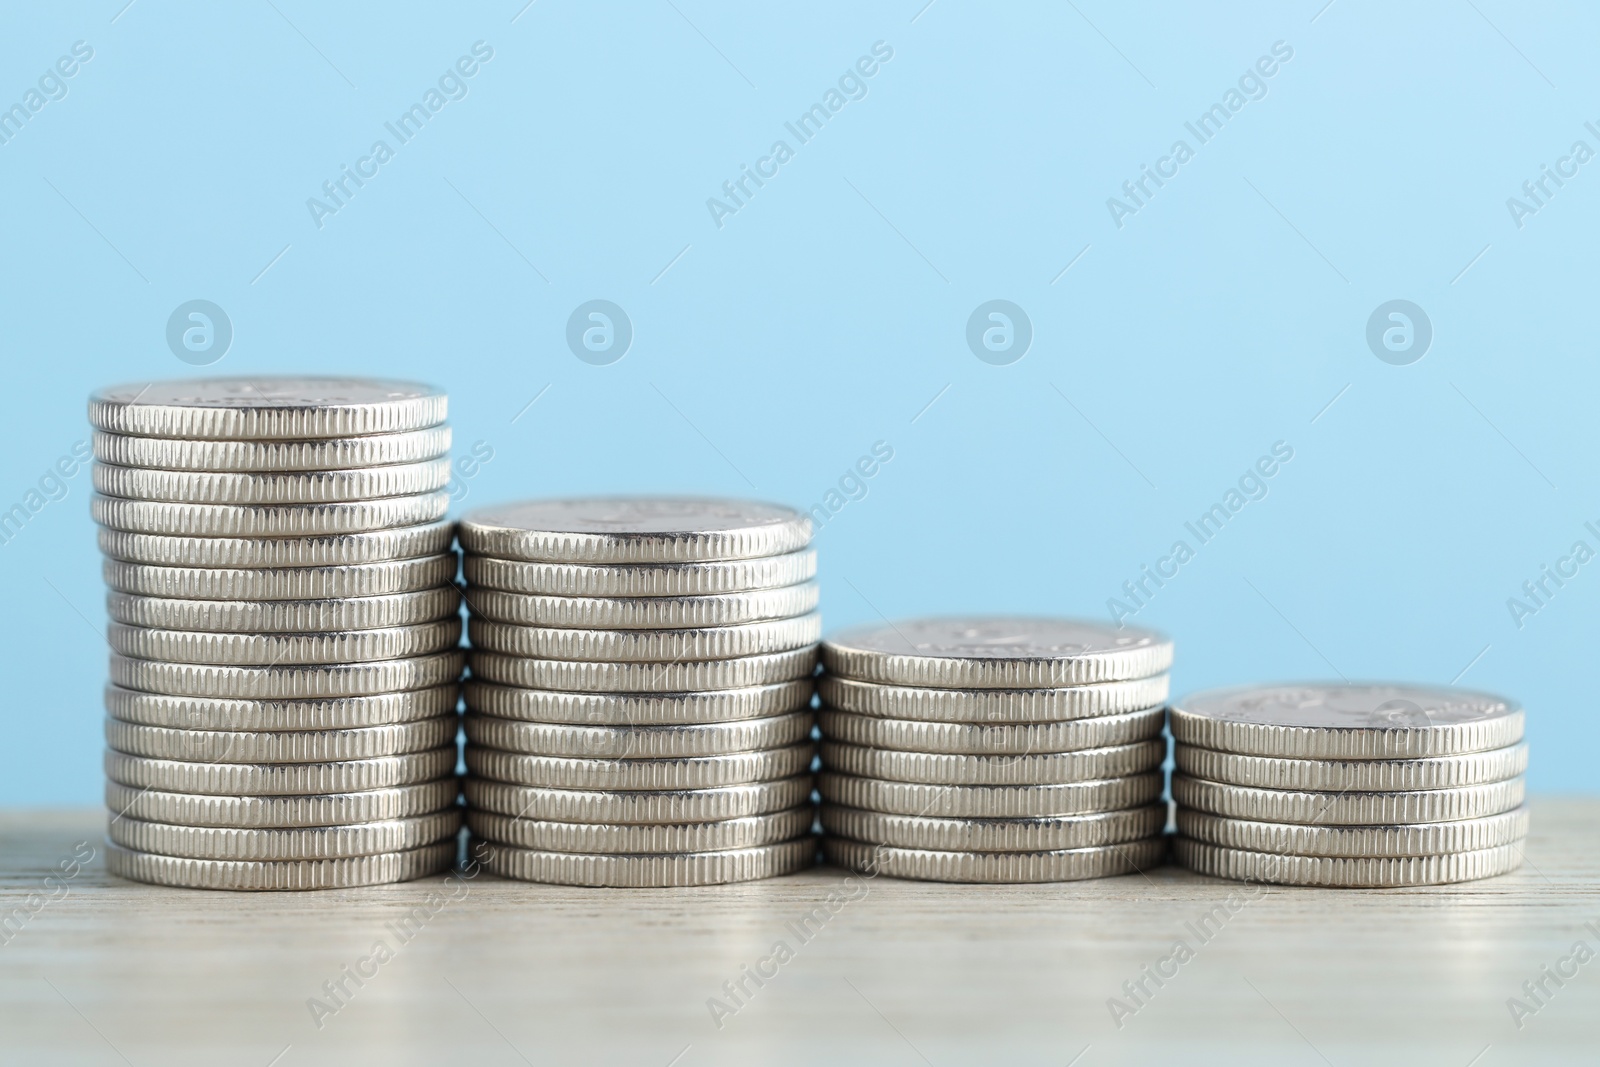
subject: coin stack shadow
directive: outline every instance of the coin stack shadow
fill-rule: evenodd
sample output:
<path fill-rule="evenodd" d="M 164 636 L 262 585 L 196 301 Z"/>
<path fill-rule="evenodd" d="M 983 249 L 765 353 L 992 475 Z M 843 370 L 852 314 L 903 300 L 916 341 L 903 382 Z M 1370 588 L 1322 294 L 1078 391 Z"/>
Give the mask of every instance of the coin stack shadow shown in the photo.
<path fill-rule="evenodd" d="M 1085 879 L 1141 871 L 1162 861 L 1166 807 L 1161 802 L 1162 725 L 1173 645 L 1155 633 L 1054 619 L 971 617 L 926 619 L 857 628 L 832 635 L 822 643 L 823 675 L 819 678 L 824 852 L 833 863 L 855 870 L 908 878 L 958 882 L 1031 882 Z"/>
<path fill-rule="evenodd" d="M 1179 862 L 1203 874 L 1240 880 L 1333 887 L 1403 887 L 1464 881 L 1508 872 L 1520 864 L 1528 825 L 1523 776 L 1527 763 L 1523 711 L 1510 701 L 1488 694 L 1445 687 L 1357 684 L 1306 684 L 1218 690 L 1194 694 L 1171 705 L 1171 731 L 1175 742 L 1172 787 L 1178 831 L 1173 850 Z"/>
<path fill-rule="evenodd" d="M 466 796 L 475 854 L 493 873 L 541 883 L 631 887 L 718 884 L 787 873 L 815 863 L 812 793 L 814 671 L 820 628 L 810 519 L 790 508 L 732 500 L 602 498 L 522 502 L 472 511 L 460 523 L 469 612 L 471 676 L 466 686 Z"/>
<path fill-rule="evenodd" d="M 174 886 L 240 890 L 331 888 L 407 880 L 450 867 L 457 857 L 460 820 L 457 751 L 461 616 L 447 494 L 449 437 L 444 393 L 406 382 L 262 377 L 145 383 L 102 390 L 93 397 L 95 516 L 108 591 L 110 679 L 106 692 L 108 870 L 126 878 Z"/>

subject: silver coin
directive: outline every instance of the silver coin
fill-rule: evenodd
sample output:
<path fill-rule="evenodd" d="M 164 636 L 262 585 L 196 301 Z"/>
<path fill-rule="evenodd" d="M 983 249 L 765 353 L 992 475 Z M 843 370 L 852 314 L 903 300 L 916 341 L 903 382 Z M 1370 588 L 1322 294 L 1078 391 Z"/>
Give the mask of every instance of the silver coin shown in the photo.
<path fill-rule="evenodd" d="M 458 843 L 454 839 L 408 851 L 339 859 L 270 861 L 210 860 L 165 856 L 128 850 L 114 844 L 106 846 L 106 870 L 124 879 L 166 886 L 218 890 L 261 891 L 285 891 L 346 888 L 407 881 L 448 870 L 457 861 Z"/>
<path fill-rule="evenodd" d="M 245 441 L 237 440 L 199 440 L 132 436 L 94 431 L 93 450 L 96 460 L 115 465 L 172 470 L 217 471 L 298 471 L 331 470 L 414 463 L 448 455 L 452 433 L 446 425 L 408 432 L 315 440 Z"/>
<path fill-rule="evenodd" d="M 433 426 L 446 421 L 447 399 L 442 391 L 413 382 L 309 376 L 257 376 L 143 382 L 104 388 L 90 395 L 89 421 L 101 431 L 155 437 L 252 440 L 345 437 L 409 431 Z"/>
<path fill-rule="evenodd" d="M 693 725 L 599 726 L 529 722 L 469 713 L 463 724 L 467 742 L 498 750 L 546 756 L 618 759 L 648 759 L 711 756 L 785 747 L 810 738 L 814 718 L 809 708 L 784 715 L 731 722 Z"/>
<path fill-rule="evenodd" d="M 1161 864 L 1167 849 L 1165 837 L 1153 837 L 1133 842 L 1063 850 L 1028 852 L 967 852 L 912 849 L 866 843 L 834 837 L 823 839 L 824 858 L 829 862 L 848 869 L 909 879 L 946 882 L 999 884 L 1074 881 L 1138 873 Z"/>
<path fill-rule="evenodd" d="M 1145 839 L 1161 834 L 1167 820 L 1167 804 L 1159 803 L 1118 811 L 1069 816 L 1004 819 L 937 818 L 883 813 L 824 803 L 819 814 L 825 833 L 857 841 L 914 849 L 961 852 L 1035 852 L 1094 847 Z"/>
<path fill-rule="evenodd" d="M 1517 844 L 1447 855 L 1396 857 L 1318 857 L 1268 854 L 1219 847 L 1181 837 L 1173 839 L 1173 854 L 1178 863 L 1198 873 L 1235 880 L 1292 885 L 1350 888 L 1389 888 L 1435 885 L 1474 880 L 1507 873 L 1521 865 L 1523 852 Z"/>
<path fill-rule="evenodd" d="M 478 587 L 471 590 L 467 601 L 473 613 L 483 618 L 511 624 L 589 629 L 688 629 L 723 626 L 805 615 L 815 610 L 819 600 L 819 586 L 813 581 L 771 589 L 700 596 L 615 598 L 554 596 L 506 592 Z"/>
<path fill-rule="evenodd" d="M 429 688 L 458 680 L 465 661 L 464 653 L 453 651 L 435 655 L 358 664 L 252 667 L 184 664 L 132 659 L 112 653 L 108 672 L 112 683 L 123 688 L 179 696 L 243 698 L 248 699 L 290 699 L 357 696 Z"/>
<path fill-rule="evenodd" d="M 851 679 L 883 684 L 958 689 L 1051 688 L 1143 678 L 1166 672 L 1172 663 L 1173 644 L 1159 633 L 1130 627 L 1120 629 L 1086 621 L 1048 618 L 974 617 L 916 619 L 857 627 L 834 634 L 823 642 L 822 657 L 827 670 Z"/>
<path fill-rule="evenodd" d="M 446 521 L 372 532 L 298 538 L 266 538 L 184 537 L 133 533 L 105 528 L 98 530 L 99 549 L 111 559 L 162 566 L 246 568 L 313 567 L 358 564 L 439 555 L 450 551 L 454 525 Z"/>
<path fill-rule="evenodd" d="M 813 809 L 808 805 L 768 814 L 704 823 L 649 825 L 589 824 L 520 819 L 481 811 L 467 812 L 467 825 L 475 837 L 518 848 L 563 853 L 641 854 L 695 853 L 764 846 L 802 837 L 811 831 L 814 815 Z"/>
<path fill-rule="evenodd" d="M 844 712 L 896 719 L 953 723 L 1032 723 L 1059 722 L 1161 708 L 1169 693 L 1169 675 L 1160 674 L 1141 679 L 1059 688 L 1013 690 L 1001 689 L 979 690 L 941 689 L 884 685 L 848 679 L 824 672 L 817 682 L 825 703 Z"/>
<path fill-rule="evenodd" d="M 1436 855 L 1482 850 L 1524 840 L 1529 826 L 1528 808 L 1519 807 L 1497 815 L 1446 822 L 1390 826 L 1312 826 L 1233 819 L 1182 808 L 1176 813 L 1177 833 L 1191 839 L 1228 848 L 1276 854 L 1339 857 L 1399 857 Z"/>
<path fill-rule="evenodd" d="M 809 678 L 752 687 L 705 692 L 649 694 L 605 693 L 569 693 L 502 686 L 468 679 L 464 691 L 469 709 L 483 714 L 528 722 L 598 726 L 665 726 L 731 722 L 770 717 L 810 707 L 814 685 Z"/>
<path fill-rule="evenodd" d="M 209 860 L 262 861 L 293 861 L 347 858 L 411 850 L 456 837 L 462 825 L 460 810 L 449 810 L 423 816 L 355 825 L 290 829 L 195 827 L 142 821 L 129 818 L 111 819 L 106 836 L 111 843 L 133 851 Z"/>
<path fill-rule="evenodd" d="M 458 564 L 453 552 L 423 558 L 341 566 L 253 569 L 167 567 L 103 560 L 103 577 L 108 587 L 119 592 L 164 598 L 234 600 L 307 600 L 348 598 L 418 591 L 451 583 Z"/>
<path fill-rule="evenodd" d="M 426 751 L 453 743 L 461 722 L 454 713 L 412 723 L 313 732 L 180 729 L 133 724 L 107 718 L 104 731 L 107 747 L 127 754 L 183 761 L 245 763 L 303 763 L 345 761 Z"/>
<path fill-rule="evenodd" d="M 560 660 L 540 660 L 475 650 L 471 653 L 471 664 L 474 677 L 505 685 L 570 692 L 637 693 L 677 693 L 746 688 L 811 677 L 816 661 L 815 648 L 805 648 L 788 652 L 723 660 L 664 663 L 601 663 Z"/>
<path fill-rule="evenodd" d="M 1233 688 L 1196 693 L 1172 704 L 1170 729 L 1177 743 L 1242 754 L 1307 759 L 1405 759 L 1459 754 L 1508 747 L 1522 739 L 1524 717 L 1521 707 L 1501 697 L 1463 689 L 1386 684 L 1307 684 Z"/>
<path fill-rule="evenodd" d="M 462 518 L 461 541 L 466 552 L 506 559 L 582 563 L 633 563 L 729 560 L 781 555 L 804 548 L 811 539 L 812 523 L 806 515 L 785 506 L 733 499 L 676 497 L 601 497 L 524 501 L 476 509 Z"/>
<path fill-rule="evenodd" d="M 699 629 L 659 630 L 593 630 L 522 626 L 473 618 L 469 620 L 469 637 L 474 647 L 505 654 L 539 658 L 615 662 L 660 662 L 686 660 L 699 661 L 768 654 L 815 646 L 821 635 L 821 617 L 815 613 L 797 618 Z"/>
<path fill-rule="evenodd" d="M 823 737 L 847 743 L 897 751 L 995 756 L 1078 751 L 1159 738 L 1165 719 L 1161 706 L 1124 714 L 1054 722 L 1012 724 L 914 721 L 858 715 L 823 707 L 817 715 Z"/>
<path fill-rule="evenodd" d="M 422 783 L 450 774 L 457 764 L 454 744 L 432 751 L 359 760 L 290 764 L 203 763 L 150 758 L 107 751 L 104 760 L 106 777 L 120 784 L 168 791 L 227 796 L 257 795 L 272 796 L 347 793 Z"/>
<path fill-rule="evenodd" d="M 1162 793 L 1162 774 L 1150 773 L 1123 778 L 1066 784 L 978 786 L 908 783 L 849 776 L 825 770 L 817 776 L 817 790 L 826 802 L 887 813 L 923 816 L 975 818 L 1009 818 L 1089 814 L 1141 806 L 1155 801 Z"/>
<path fill-rule="evenodd" d="M 631 888 L 717 885 L 762 879 L 792 873 L 816 864 L 816 838 L 808 835 L 792 841 L 750 848 L 683 854 L 580 854 L 519 849 L 484 841 L 474 841 L 474 854 L 490 872 L 508 878 L 549 884 Z"/>
<path fill-rule="evenodd" d="M 95 522 L 108 528 L 137 533 L 193 537 L 312 537 L 364 532 L 436 522 L 446 516 L 451 496 L 446 490 L 424 495 L 349 502 L 294 505 L 245 505 L 180 503 L 121 499 L 97 494 L 91 497 L 91 514 Z"/>
<path fill-rule="evenodd" d="M 451 477 L 451 465 L 448 457 L 411 464 L 332 471 L 284 472 L 233 472 L 173 471 L 95 463 L 91 477 L 96 491 L 107 496 L 152 501 L 246 505 L 270 505 L 360 501 L 389 497 L 414 496 L 444 489 Z"/>
<path fill-rule="evenodd" d="M 112 818 L 125 817 L 186 826 L 287 828 L 337 826 L 413 817 L 456 808 L 460 781 L 452 775 L 424 783 L 348 793 L 296 796 L 212 796 L 128 786 L 108 780 L 105 786 L 105 804 Z"/>
<path fill-rule="evenodd" d="M 810 769 L 815 749 L 809 740 L 782 748 L 714 756 L 635 759 L 599 759 L 541 756 L 505 752 L 470 744 L 464 749 L 468 774 L 513 784 L 561 789 L 668 791 L 714 788 L 789 778 Z"/>
<path fill-rule="evenodd" d="M 442 685 L 408 691 L 362 696 L 298 700 L 238 699 L 172 696 L 134 691 L 111 684 L 104 689 L 104 708 L 115 719 L 140 725 L 191 730 L 244 731 L 319 731 L 366 728 L 423 721 L 456 711 L 460 689 L 454 681 Z"/>
<path fill-rule="evenodd" d="M 459 617 L 460 591 L 451 585 L 421 591 L 368 597 L 315 600 L 250 601 L 246 600 L 204 600 L 148 597 L 112 592 L 107 593 L 107 613 L 114 622 L 158 629 L 228 633 L 308 633 L 362 630 L 417 625 Z"/>
<path fill-rule="evenodd" d="M 635 597 L 707 595 L 793 586 L 816 577 L 816 552 L 809 550 L 758 559 L 671 564 L 602 565 L 513 561 L 467 554 L 463 572 L 469 585 L 517 593 L 604 597 Z"/>
<path fill-rule="evenodd" d="M 351 631 L 293 634 L 237 634 L 143 628 L 112 622 L 105 633 L 111 649 L 125 656 L 199 664 L 264 665 L 300 665 L 366 662 L 431 654 L 457 647 L 460 637 L 460 618 L 415 626 Z"/>
<path fill-rule="evenodd" d="M 1177 805 L 1235 818 L 1307 825 L 1387 825 L 1441 822 L 1489 816 L 1521 806 L 1526 795 L 1523 778 L 1487 784 L 1445 789 L 1381 792 L 1314 792 L 1266 789 L 1215 783 L 1175 773 L 1171 780 L 1171 795 Z"/>
<path fill-rule="evenodd" d="M 1176 771 L 1196 778 L 1225 783 L 1268 788 L 1310 791 L 1398 791 L 1427 790 L 1498 782 L 1523 774 L 1528 766 L 1527 744 L 1473 753 L 1402 760 L 1305 760 L 1231 754 L 1180 744 L 1174 750 Z"/>
<path fill-rule="evenodd" d="M 939 785 L 1050 785 L 1121 778 L 1159 769 L 1167 752 L 1164 738 L 1116 746 L 1067 752 L 1014 755 L 967 755 L 893 751 L 825 740 L 819 748 L 823 766 L 831 771 L 854 776 Z"/>
<path fill-rule="evenodd" d="M 812 792 L 812 776 L 804 773 L 788 779 L 708 789 L 667 791 L 620 791 L 553 789 L 468 778 L 461 784 L 469 809 L 484 810 L 520 819 L 569 823 L 643 825 L 711 822 L 773 813 L 806 804 Z"/>

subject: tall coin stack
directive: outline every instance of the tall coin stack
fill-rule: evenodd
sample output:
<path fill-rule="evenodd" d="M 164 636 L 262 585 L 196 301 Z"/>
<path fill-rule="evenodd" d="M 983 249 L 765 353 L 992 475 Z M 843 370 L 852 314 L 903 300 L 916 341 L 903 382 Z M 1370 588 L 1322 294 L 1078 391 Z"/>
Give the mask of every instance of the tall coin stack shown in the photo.
<path fill-rule="evenodd" d="M 313 889 L 400 881 L 448 868 L 455 860 L 460 820 L 455 772 L 459 680 L 464 664 L 452 526 L 446 521 L 449 435 L 444 394 L 427 386 L 385 381 L 266 377 L 146 383 L 106 389 L 91 396 L 96 518 L 108 592 L 110 680 L 106 693 L 108 870 L 134 880 L 209 889 Z"/>
<path fill-rule="evenodd" d="M 1336 887 L 1385 887 L 1442 884 L 1506 873 L 1520 864 L 1528 823 L 1522 776 L 1527 764 L 1522 708 L 1502 698 L 1469 690 L 1395 685 L 1310 684 L 1218 690 L 1191 695 L 1170 708 L 1175 764 L 1172 786 L 1179 836 L 1173 845 L 1178 861 L 1200 873 L 1241 880 Z"/>
<path fill-rule="evenodd" d="M 787 873 L 812 864 L 813 677 L 820 624 L 810 520 L 785 506 L 716 499 L 599 498 L 515 503 L 473 511 L 459 525 L 470 615 L 471 677 L 466 687 L 467 816 L 477 854 L 493 873 L 531 881 L 604 886 L 677 886 L 734 882 Z"/>
<path fill-rule="evenodd" d="M 1173 645 L 1155 632 L 1046 618 L 962 617 L 925 619 L 846 630 L 823 641 L 820 714 L 824 848 L 827 858 L 846 868 L 907 878 L 960 882 L 1031 882 L 1082 879 L 1129 873 L 1158 864 L 1164 853 L 1165 805 L 1160 802 L 1165 744 L 1161 734 Z"/>

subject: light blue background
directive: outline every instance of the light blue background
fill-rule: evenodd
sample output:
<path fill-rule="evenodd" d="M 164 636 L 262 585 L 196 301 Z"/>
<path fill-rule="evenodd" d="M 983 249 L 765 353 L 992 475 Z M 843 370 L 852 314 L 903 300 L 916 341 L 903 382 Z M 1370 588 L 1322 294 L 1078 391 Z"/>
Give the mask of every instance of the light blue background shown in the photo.
<path fill-rule="evenodd" d="M 1593 791 L 1595 618 L 1600 562 L 1591 563 L 1519 630 L 1505 603 L 1597 521 L 1593 287 L 1600 161 L 1586 167 L 1519 231 L 1505 202 L 1600 120 L 1593 52 L 1600 16 L 1576 4 L 1311 2 L 1209 6 L 898 4 L 533 3 L 351 8 L 287 1 L 222 4 L 13 5 L 0 23 L 0 104 L 10 106 L 78 39 L 95 57 L 0 150 L 0 315 L 7 358 L 0 498 L 8 508 L 86 431 L 84 397 L 100 384 L 191 373 L 164 345 L 166 317 L 184 300 L 213 299 L 230 313 L 236 339 L 216 373 L 317 371 L 416 377 L 448 386 L 459 453 L 483 440 L 496 456 L 467 486 L 466 505 L 523 496 L 623 491 L 717 492 L 814 505 L 877 440 L 895 456 L 819 533 L 827 624 L 952 610 L 1096 615 L 1278 440 L 1295 458 L 1135 618 L 1177 638 L 1177 688 L 1337 675 L 1479 685 L 1527 703 L 1536 789 Z M 0 552 L 5 682 L 0 804 L 94 803 L 99 794 L 102 591 L 84 472 Z M 480 39 L 495 58 L 320 231 L 305 204 Z M 719 230 L 705 204 L 880 39 L 895 55 L 840 114 Z M 1152 163 L 1277 40 L 1294 58 L 1120 231 L 1105 201 Z M 614 366 L 581 363 L 563 342 L 567 315 L 594 297 L 616 301 L 634 322 L 633 348 Z M 1426 308 L 1436 335 L 1427 357 L 1408 367 L 1380 363 L 1363 341 L 1368 314 L 1395 297 Z M 965 346 L 967 315 L 996 297 L 1026 308 L 1036 337 L 1020 363 L 992 367 Z"/>

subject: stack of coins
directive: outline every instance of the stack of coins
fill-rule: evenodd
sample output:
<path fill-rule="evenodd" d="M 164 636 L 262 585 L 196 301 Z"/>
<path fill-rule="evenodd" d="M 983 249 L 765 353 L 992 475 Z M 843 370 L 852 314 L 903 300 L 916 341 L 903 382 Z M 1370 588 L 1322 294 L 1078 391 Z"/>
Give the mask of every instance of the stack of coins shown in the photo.
<path fill-rule="evenodd" d="M 1388 685 L 1314 684 L 1231 689 L 1200 693 L 1175 703 L 1170 711 L 1175 763 L 1172 785 L 1179 836 L 1173 845 L 1178 861 L 1198 872 L 1228 878 L 1298 885 L 1373 887 L 1443 884 L 1505 873 L 1519 865 L 1528 825 L 1522 776 L 1527 763 L 1521 707 L 1500 697 L 1461 689 Z"/>
<path fill-rule="evenodd" d="M 411 383 L 314 378 L 239 378 L 147 383 L 106 389 L 91 397 L 97 495 L 92 502 L 108 589 L 110 684 L 106 692 L 108 870 L 139 881 L 212 889 L 307 889 L 393 882 L 431 873 L 454 864 L 459 830 L 457 751 L 459 680 L 464 664 L 447 492 L 449 435 L 444 394 Z"/>
<path fill-rule="evenodd" d="M 788 507 L 720 499 L 602 498 L 521 502 L 471 512 L 460 524 L 470 621 L 471 677 L 466 687 L 466 796 L 476 855 L 496 874 L 533 881 L 606 886 L 672 886 L 737 882 L 790 872 L 814 863 L 812 788 L 813 675 L 820 629 L 810 519 Z"/>
<path fill-rule="evenodd" d="M 1030 882 L 1080 879 L 1135 872 L 1160 862 L 1164 852 L 1165 805 L 1159 802 L 1165 746 L 1161 733 L 1173 645 L 1156 633 L 1058 619 L 973 617 L 928 619 L 851 629 L 823 642 L 820 793 L 825 856 L 842 867 L 909 878 L 964 882 Z"/>

